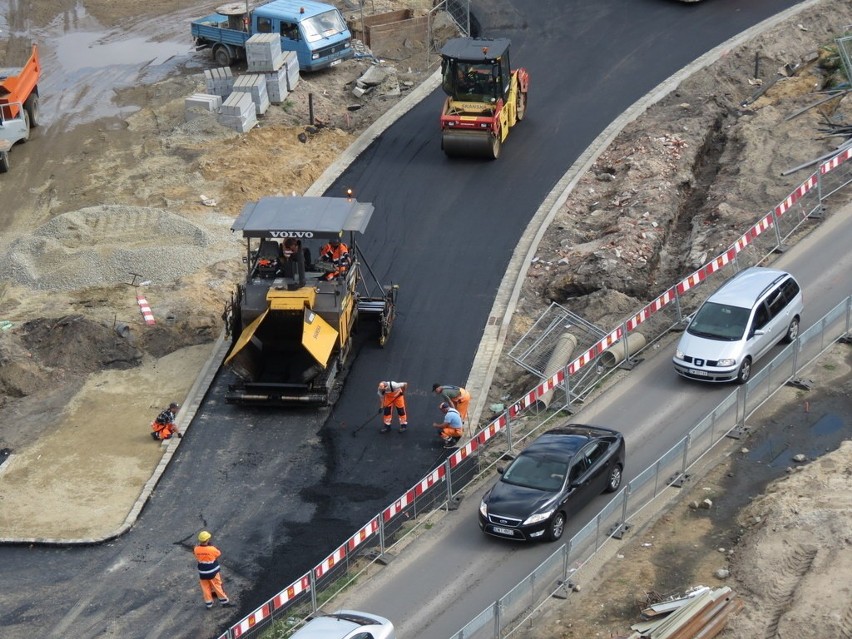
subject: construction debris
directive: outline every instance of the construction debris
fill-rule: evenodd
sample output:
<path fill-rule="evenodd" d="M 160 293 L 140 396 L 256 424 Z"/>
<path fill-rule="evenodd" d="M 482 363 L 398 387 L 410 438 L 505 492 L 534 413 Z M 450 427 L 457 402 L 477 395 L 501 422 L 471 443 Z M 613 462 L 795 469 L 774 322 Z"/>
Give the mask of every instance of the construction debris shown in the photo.
<path fill-rule="evenodd" d="M 728 617 L 742 608 L 742 602 L 728 586 L 711 590 L 707 587 L 699 586 L 690 591 L 682 598 L 659 604 L 660 612 L 654 612 L 654 616 L 665 615 L 663 618 L 640 622 L 630 627 L 634 632 L 625 639 L 710 639 L 720 633 L 727 622 Z"/>

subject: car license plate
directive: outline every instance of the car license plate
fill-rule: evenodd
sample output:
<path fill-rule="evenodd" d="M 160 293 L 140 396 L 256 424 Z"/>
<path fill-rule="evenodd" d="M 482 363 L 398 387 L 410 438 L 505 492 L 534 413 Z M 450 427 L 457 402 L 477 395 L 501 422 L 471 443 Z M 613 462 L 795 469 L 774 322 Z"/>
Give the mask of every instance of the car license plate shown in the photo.
<path fill-rule="evenodd" d="M 514 536 L 514 530 L 510 529 L 494 526 L 493 531 L 498 534 L 508 535 L 510 536 Z"/>
<path fill-rule="evenodd" d="M 334 66 L 340 64 L 342 60 L 340 59 L 336 59 L 330 63 L 330 66 Z"/>
<path fill-rule="evenodd" d="M 701 370 L 691 369 L 690 372 L 691 374 L 699 376 L 709 376 L 709 372 Z"/>

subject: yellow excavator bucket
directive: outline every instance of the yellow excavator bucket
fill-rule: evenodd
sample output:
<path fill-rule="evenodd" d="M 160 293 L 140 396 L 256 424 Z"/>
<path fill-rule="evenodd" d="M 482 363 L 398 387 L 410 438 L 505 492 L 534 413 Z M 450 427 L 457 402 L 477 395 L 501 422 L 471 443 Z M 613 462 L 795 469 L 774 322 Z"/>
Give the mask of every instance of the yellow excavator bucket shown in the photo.
<path fill-rule="evenodd" d="M 302 345 L 322 367 L 326 366 L 332 351 L 338 339 L 338 331 L 318 315 L 309 309 L 305 308 L 304 312 L 302 338 Z"/>

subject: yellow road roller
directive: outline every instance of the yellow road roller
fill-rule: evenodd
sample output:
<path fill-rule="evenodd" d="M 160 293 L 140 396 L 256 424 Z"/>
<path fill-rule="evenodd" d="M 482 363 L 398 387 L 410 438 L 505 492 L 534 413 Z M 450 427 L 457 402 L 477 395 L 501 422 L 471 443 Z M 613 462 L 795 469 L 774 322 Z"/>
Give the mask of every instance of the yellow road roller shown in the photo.
<path fill-rule="evenodd" d="M 524 118 L 527 104 L 528 74 L 524 67 L 512 70 L 509 58 L 510 40 L 503 38 L 492 39 L 478 38 L 452 38 L 442 48 L 442 88 L 447 95 L 441 116 L 442 149 L 450 157 L 481 157 L 495 159 L 499 157 L 502 145 L 512 127 Z"/>

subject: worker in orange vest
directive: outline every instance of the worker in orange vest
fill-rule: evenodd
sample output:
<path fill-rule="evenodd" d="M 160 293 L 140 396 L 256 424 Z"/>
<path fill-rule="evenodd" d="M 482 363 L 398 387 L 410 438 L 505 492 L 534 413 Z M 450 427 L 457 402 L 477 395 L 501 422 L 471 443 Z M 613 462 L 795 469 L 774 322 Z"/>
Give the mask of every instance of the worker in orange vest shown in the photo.
<path fill-rule="evenodd" d="M 232 605 L 223 588 L 221 570 L 218 559 L 221 555 L 221 551 L 210 543 L 212 536 L 210 532 L 203 530 L 198 535 L 198 544 L 194 548 L 194 555 L 196 559 L 200 585 L 202 590 L 205 605 L 208 610 L 213 606 L 213 595 L 215 594 L 221 606 L 228 606 Z"/>
<path fill-rule="evenodd" d="M 152 438 L 159 441 L 169 439 L 176 433 L 179 438 L 183 435 L 179 432 L 175 423 L 176 415 L 180 407 L 178 403 L 172 402 L 169 407 L 163 410 L 151 424 L 152 432 L 151 434 Z"/>
<path fill-rule="evenodd" d="M 408 386 L 408 382 L 383 381 L 378 384 L 378 394 L 380 401 L 380 410 L 383 414 L 384 427 L 379 432 L 384 433 L 390 431 L 391 427 L 393 409 L 395 406 L 400 423 L 399 430 L 400 433 L 407 431 L 407 418 L 404 394 Z"/>
<path fill-rule="evenodd" d="M 435 383 L 433 386 L 433 392 L 438 395 L 443 397 L 445 401 L 451 404 L 458 412 L 462 421 L 466 422 L 467 420 L 469 405 L 471 398 L 470 393 L 465 389 L 461 387 L 452 385 Z"/>
<path fill-rule="evenodd" d="M 350 257 L 349 250 L 346 244 L 341 242 L 338 238 L 333 238 L 320 249 L 320 257 L 323 262 L 329 263 L 333 266 L 335 270 L 328 273 L 323 277 L 327 280 L 331 280 L 344 275 L 350 265 Z"/>

